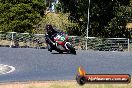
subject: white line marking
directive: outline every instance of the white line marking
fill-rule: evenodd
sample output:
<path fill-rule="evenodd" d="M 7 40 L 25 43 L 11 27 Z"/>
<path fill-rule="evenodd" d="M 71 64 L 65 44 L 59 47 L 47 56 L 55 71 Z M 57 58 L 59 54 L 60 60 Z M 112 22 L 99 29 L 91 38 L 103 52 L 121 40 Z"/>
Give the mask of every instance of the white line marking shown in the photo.
<path fill-rule="evenodd" d="M 15 71 L 15 67 L 7 65 L 1 64 L 0 65 L 0 66 L 9 67 L 11 70 L 7 72 L 3 73 L 0 74 L 0 75 L 5 74 L 11 73 L 11 72 Z"/>

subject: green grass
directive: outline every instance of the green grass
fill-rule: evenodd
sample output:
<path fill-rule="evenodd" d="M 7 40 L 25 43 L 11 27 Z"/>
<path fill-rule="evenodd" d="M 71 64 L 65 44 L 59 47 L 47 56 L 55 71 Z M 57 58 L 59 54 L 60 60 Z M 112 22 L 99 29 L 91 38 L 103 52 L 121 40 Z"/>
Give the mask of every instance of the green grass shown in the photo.
<path fill-rule="evenodd" d="M 82 86 L 78 84 L 74 81 L 68 82 L 57 82 L 57 81 L 50 83 L 49 81 L 48 87 L 42 86 L 36 87 L 38 86 L 33 85 L 35 86 L 30 86 L 27 88 L 132 88 L 132 83 L 126 84 L 88 84 L 82 85 Z"/>

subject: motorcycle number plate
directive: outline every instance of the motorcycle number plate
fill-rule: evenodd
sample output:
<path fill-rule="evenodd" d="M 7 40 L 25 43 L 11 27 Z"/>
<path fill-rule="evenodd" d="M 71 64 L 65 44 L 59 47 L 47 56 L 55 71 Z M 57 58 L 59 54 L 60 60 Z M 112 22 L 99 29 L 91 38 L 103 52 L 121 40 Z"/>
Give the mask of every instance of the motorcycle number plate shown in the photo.
<path fill-rule="evenodd" d="M 60 40 L 63 41 L 65 40 L 65 37 L 61 37 Z"/>

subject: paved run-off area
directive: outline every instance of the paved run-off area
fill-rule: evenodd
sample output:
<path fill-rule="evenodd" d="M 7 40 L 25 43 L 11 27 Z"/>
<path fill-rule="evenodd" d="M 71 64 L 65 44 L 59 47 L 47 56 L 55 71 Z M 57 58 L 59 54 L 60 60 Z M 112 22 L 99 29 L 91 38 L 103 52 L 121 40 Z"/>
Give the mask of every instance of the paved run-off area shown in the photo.
<path fill-rule="evenodd" d="M 102 74 L 100 73 L 106 74 L 110 73 L 117 74 L 131 74 L 132 76 L 132 52 L 111 52 L 105 51 L 107 52 L 97 51 L 77 51 L 77 55 L 65 54 L 59 54 L 55 52 L 51 53 L 49 52 L 45 49 L 41 49 L 19 48 L 2 48 L 1 46 L 0 51 L 0 64 L 3 64 L 15 67 L 15 69 L 13 72 L 5 74 L 1 74 L 0 77 L 0 82 L 20 81 L 24 81 L 51 80 L 74 80 L 76 76 L 77 70 L 77 69 L 79 66 L 83 66 L 86 71 L 91 74 L 92 73 L 97 74 L 95 73 Z"/>

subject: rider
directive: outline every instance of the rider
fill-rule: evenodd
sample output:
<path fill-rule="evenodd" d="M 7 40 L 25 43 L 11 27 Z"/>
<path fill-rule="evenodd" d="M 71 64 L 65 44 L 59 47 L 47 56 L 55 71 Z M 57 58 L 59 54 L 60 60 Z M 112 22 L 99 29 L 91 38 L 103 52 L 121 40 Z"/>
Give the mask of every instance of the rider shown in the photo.
<path fill-rule="evenodd" d="M 48 26 L 47 24 L 45 28 L 47 33 L 46 36 L 46 41 L 47 45 L 49 45 L 51 46 L 48 46 L 48 50 L 52 52 L 52 49 L 55 44 L 54 37 L 58 32 L 58 31 L 53 28 L 52 25 L 48 24 Z"/>

